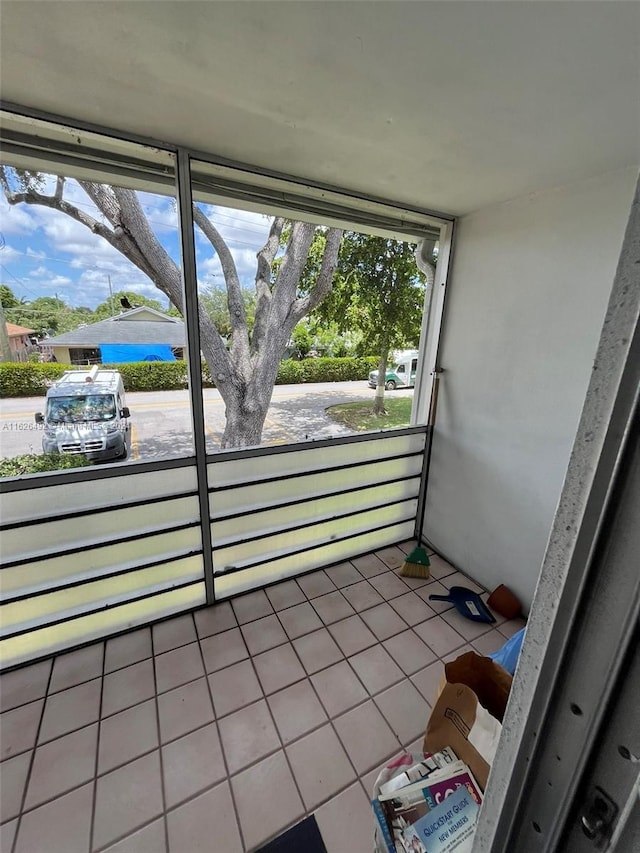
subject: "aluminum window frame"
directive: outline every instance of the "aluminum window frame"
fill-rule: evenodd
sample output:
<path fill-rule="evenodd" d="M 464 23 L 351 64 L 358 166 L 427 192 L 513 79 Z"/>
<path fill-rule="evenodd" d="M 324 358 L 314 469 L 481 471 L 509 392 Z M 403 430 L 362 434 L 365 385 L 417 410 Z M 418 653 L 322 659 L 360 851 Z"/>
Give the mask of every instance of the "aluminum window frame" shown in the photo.
<path fill-rule="evenodd" d="M 190 410 L 195 454 L 174 460 L 128 463 L 126 471 L 139 471 L 141 465 L 155 467 L 179 459 L 193 459 L 198 468 L 202 466 L 196 446 L 205 430 L 203 408 L 194 400 L 202 383 L 197 371 L 191 369 L 195 348 L 189 342 L 199 331 L 191 293 L 196 289 L 195 244 L 192 213 L 187 204 L 193 199 L 193 162 L 206 164 L 221 182 L 238 183 L 247 190 L 253 185 L 258 193 L 261 188 L 282 198 L 282 211 L 295 212 L 286 206 L 287 194 L 296 198 L 297 212 L 304 212 L 299 202 L 307 194 L 309 201 L 306 211 L 315 219 L 318 214 L 317 204 L 335 205 L 343 218 L 335 221 L 343 225 L 348 221 L 374 232 L 411 240 L 436 239 L 435 232 L 439 227 L 441 247 L 438 263 L 439 299 L 435 312 L 426 300 L 420 341 L 428 334 L 436 337 L 436 352 L 440 336 L 443 311 L 438 307 L 446 289 L 454 217 L 441 212 L 399 204 L 389 200 L 347 191 L 328 184 L 314 182 L 249 165 L 177 144 L 55 114 L 2 100 L 0 104 L 0 141 L 8 133 L 10 146 L 7 150 L 15 151 L 15 144 L 31 145 L 32 157 L 46 151 L 55 158 L 57 147 L 66 164 L 73 161 L 78 145 L 72 146 L 73 131 L 86 134 L 94 146 L 82 160 L 92 163 L 91 157 L 100 153 L 100 140 L 112 141 L 116 152 L 118 144 L 143 146 L 150 152 L 174 156 L 174 176 L 168 181 L 162 168 L 149 172 L 166 192 L 170 187 L 178 205 L 182 261 L 181 267 L 185 301 L 185 319 L 186 347 L 189 352 Z M 74 473 L 79 481 L 90 481 L 100 476 L 111 476 L 106 465 L 71 472 L 59 473 L 28 475 L 35 481 L 44 478 L 66 483 L 69 474 Z M 420 387 L 421 377 L 427 374 L 432 357 L 433 345 L 429 345 L 430 353 L 421 352 L 416 375 L 416 393 L 422 399 L 429 396 L 429 389 Z M 124 172 L 135 179 L 139 172 L 129 168 L 125 157 L 112 151 L 105 154 L 105 160 L 113 167 L 115 160 L 122 159 Z M 5 128 L 4 123 L 31 122 L 33 134 Z M 413 404 L 411 426 L 424 418 L 425 406 Z M 0 481 L 0 491 L 10 491 L 12 478 Z M 50 134 L 39 137 L 37 131 L 44 122 Z M 141 181 L 138 189 L 153 191 L 147 182 Z M 221 457 L 229 451 L 219 450 L 214 456 Z M 226 198 L 237 204 L 231 192 Z"/>
<path fill-rule="evenodd" d="M 210 527 L 208 465 L 262 453 L 303 452 L 308 448 L 344 444 L 426 430 L 412 421 L 412 426 L 323 440 L 296 442 L 283 446 L 222 450 L 207 455 L 200 355 L 195 244 L 192 208 L 194 197 L 194 163 L 205 168 L 213 183 L 218 203 L 230 204 L 240 210 L 258 209 L 300 218 L 308 217 L 323 224 L 335 224 L 411 241 L 436 240 L 450 234 L 454 217 L 437 212 L 412 207 L 240 163 L 182 146 L 6 102 L 0 103 L 0 134 L 9 163 L 100 181 L 101 163 L 106 171 L 104 180 L 139 190 L 169 195 L 177 201 L 186 342 L 188 354 L 189 400 L 194 454 L 175 458 L 128 463 L 118 469 L 107 465 L 3 479 L 0 483 L 0 495 L 57 485 L 90 483 L 99 479 L 194 466 L 196 473 L 207 604 L 215 603 L 213 551 Z M 429 327 L 430 312 L 422 320 L 421 343 Z M 445 281 L 449 252 L 447 246 L 441 254 Z M 422 353 L 417 366 L 416 393 L 425 357 Z M 197 194 L 211 190 L 209 186 L 200 187 L 195 180 Z"/>

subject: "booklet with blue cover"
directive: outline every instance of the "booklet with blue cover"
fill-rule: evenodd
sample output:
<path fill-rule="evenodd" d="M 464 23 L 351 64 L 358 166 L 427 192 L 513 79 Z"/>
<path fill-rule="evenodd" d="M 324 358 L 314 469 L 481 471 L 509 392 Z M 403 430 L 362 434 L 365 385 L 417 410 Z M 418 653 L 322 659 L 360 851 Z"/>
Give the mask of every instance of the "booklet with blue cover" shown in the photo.
<path fill-rule="evenodd" d="M 404 831 L 404 839 L 405 849 L 414 853 L 453 853 L 466 853 L 471 850 L 479 806 L 466 786 L 461 786 L 438 805 Z"/>

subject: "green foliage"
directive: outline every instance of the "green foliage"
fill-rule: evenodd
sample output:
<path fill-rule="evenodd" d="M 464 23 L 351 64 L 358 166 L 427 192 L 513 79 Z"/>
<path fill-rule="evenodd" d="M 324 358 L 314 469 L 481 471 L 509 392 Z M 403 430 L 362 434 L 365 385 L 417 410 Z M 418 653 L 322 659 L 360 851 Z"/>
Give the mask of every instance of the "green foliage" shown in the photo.
<path fill-rule="evenodd" d="M 92 310 L 86 307 L 74 308 L 70 307 L 61 299 L 54 297 L 40 297 L 29 302 L 21 302 L 16 306 L 6 309 L 5 314 L 8 321 L 34 330 L 41 337 L 52 336 L 72 330 L 84 323 L 94 322 Z"/>
<path fill-rule="evenodd" d="M 308 355 L 313 345 L 313 338 L 307 326 L 302 322 L 297 324 L 293 331 L 292 336 L 293 345 L 296 350 L 299 357 L 303 358 Z"/>
<path fill-rule="evenodd" d="M 61 364 L 53 363 L 25 363 L 7 362 L 0 364 L 0 397 L 45 396 L 48 387 L 62 375 L 67 367 Z"/>
<path fill-rule="evenodd" d="M 137 391 L 177 390 L 186 388 L 188 384 L 186 361 L 174 362 L 142 362 L 107 365 L 101 367 L 121 372 L 126 391 Z M 56 363 L 1 363 L 0 368 L 0 397 L 44 396 L 48 388 L 67 370 L 72 369 L 67 365 Z"/>
<path fill-rule="evenodd" d="M 222 337 L 229 338 L 232 332 L 227 301 L 227 291 L 225 287 L 212 285 L 202 290 L 200 297 L 200 302 L 205 308 L 211 319 Z M 242 294 L 249 333 L 253 328 L 256 306 L 256 296 L 254 291 L 247 289 L 243 289 Z"/>
<path fill-rule="evenodd" d="M 2 284 L 0 287 L 0 302 L 5 311 L 9 309 L 14 308 L 20 305 L 22 301 L 16 297 L 12 290 L 9 286 Z"/>
<path fill-rule="evenodd" d="M 46 453 L 44 454 L 26 454 L 0 460 L 0 477 L 9 477 L 84 467 L 91 464 L 90 460 L 81 454 L 65 455 L 54 453 Z"/>
<path fill-rule="evenodd" d="M 374 357 L 346 358 L 309 358 L 302 361 L 287 359 L 282 361 L 279 368 L 276 384 L 289 384 L 342 381 L 366 380 L 370 371 L 376 368 L 378 360 Z M 170 362 L 141 362 L 106 365 L 102 367 L 119 371 L 123 378 L 125 389 L 130 392 L 145 391 L 180 390 L 188 387 L 188 374 L 186 361 Z M 1 363 L 0 368 L 0 397 L 44 396 L 47 390 L 70 366 L 61 364 Z M 207 387 L 214 386 L 208 367 L 203 361 L 202 368 L 203 384 Z"/>
<path fill-rule="evenodd" d="M 424 294 L 425 281 L 415 262 L 413 244 L 347 231 L 341 244 L 338 267 L 332 291 L 315 313 L 318 319 L 337 323 L 341 331 L 358 331 L 361 336 L 358 348 L 361 352 L 381 352 L 385 350 L 415 346 L 419 340 Z"/>
<path fill-rule="evenodd" d="M 359 358 L 311 358 L 300 361 L 289 359 L 283 360 L 280 365 L 277 377 L 276 384 L 287 384 L 310 383 L 366 380 L 370 371 L 376 368 L 378 362 L 376 357 L 361 357 Z"/>
<path fill-rule="evenodd" d="M 356 354 L 360 335 L 351 331 L 341 332 L 338 322 L 327 320 L 322 321 L 312 315 L 309 319 L 311 333 L 313 337 L 313 347 L 324 356 L 341 358 Z"/>
<path fill-rule="evenodd" d="M 123 311 L 120 299 L 125 296 L 133 307 L 146 306 L 162 312 L 167 313 L 161 302 L 130 291 L 118 291 L 111 297 L 97 306 L 95 310 L 85 306 L 71 307 L 61 298 L 46 296 L 27 301 L 16 297 L 8 286 L 0 285 L 0 296 L 7 320 L 12 323 L 32 329 L 41 337 L 54 336 L 77 329 L 81 325 L 94 323 L 117 315 Z M 172 306 L 169 315 L 180 317 L 179 312 Z"/>
<path fill-rule="evenodd" d="M 293 359 L 283 359 L 280 364 L 275 384 L 298 384 L 303 382 L 303 362 Z"/>
<path fill-rule="evenodd" d="M 144 391 L 179 390 L 188 387 L 188 370 L 186 361 L 176 361 L 174 362 L 141 362 L 123 363 L 111 365 L 104 365 L 104 369 L 111 369 L 119 371 L 122 376 L 126 391 Z"/>
<path fill-rule="evenodd" d="M 101 303 L 95 308 L 89 321 L 93 323 L 116 316 L 125 310 L 131 310 L 123 308 L 120 300 L 125 297 L 133 308 L 145 306 L 166 313 L 165 308 L 158 300 L 149 298 L 131 291 L 117 291 L 105 301 Z"/>

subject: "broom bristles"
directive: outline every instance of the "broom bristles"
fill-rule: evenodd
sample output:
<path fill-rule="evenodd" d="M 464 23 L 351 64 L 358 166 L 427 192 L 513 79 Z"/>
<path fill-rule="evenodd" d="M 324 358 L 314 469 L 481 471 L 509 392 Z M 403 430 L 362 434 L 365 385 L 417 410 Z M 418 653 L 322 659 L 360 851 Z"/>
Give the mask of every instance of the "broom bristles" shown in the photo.
<path fill-rule="evenodd" d="M 399 572 L 400 576 L 422 579 L 427 579 L 431 576 L 429 568 L 430 564 L 429 558 L 426 552 L 423 548 L 418 547 L 408 555 Z"/>

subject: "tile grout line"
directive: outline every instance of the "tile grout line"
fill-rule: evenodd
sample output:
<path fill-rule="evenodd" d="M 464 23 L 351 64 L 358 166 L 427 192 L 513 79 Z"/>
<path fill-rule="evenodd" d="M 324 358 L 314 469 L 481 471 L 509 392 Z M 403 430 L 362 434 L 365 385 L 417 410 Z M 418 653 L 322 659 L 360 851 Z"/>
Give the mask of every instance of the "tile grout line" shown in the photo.
<path fill-rule="evenodd" d="M 144 830 L 160 819 L 158 816 L 154 816 L 135 828 L 133 831 L 117 837 L 111 840 L 104 845 L 91 851 L 91 853 L 103 853 L 110 850 L 113 846 L 121 844 L 124 841 L 130 838 L 134 835 Z"/>
<path fill-rule="evenodd" d="M 347 709 L 337 716 L 342 716 L 347 713 L 349 713 L 365 704 L 369 701 L 373 702 L 374 706 L 380 714 L 395 738 L 398 742 L 401 750 L 403 750 L 405 746 L 401 743 L 400 739 L 385 716 L 380 709 L 375 701 L 374 696 L 379 694 L 372 694 L 362 680 L 350 662 L 349 658 L 345 654 L 344 659 L 349 667 L 350 671 L 354 674 L 357 680 L 362 686 L 368 697 L 364 700 L 351 708 Z M 362 774 L 359 773 L 352 760 L 345 745 L 340 736 L 334 724 L 335 717 L 330 714 L 322 701 L 320 696 L 315 689 L 315 686 L 309 677 L 312 686 L 322 706 L 328 714 L 330 724 L 335 734 L 356 774 L 357 783 L 361 785 L 364 791 L 364 783 L 362 781 Z M 377 645 L 389 654 L 383 644 L 384 641 L 380 640 L 372 629 L 367 624 L 364 619 L 362 620 L 373 636 L 375 636 L 377 641 L 376 643 L 359 651 L 365 651 L 368 649 L 373 648 Z M 390 656 L 403 674 L 403 679 L 409 680 L 409 678 L 392 656 Z M 390 689 L 392 687 L 401 682 L 402 681 L 398 681 L 384 688 L 384 690 Z M 395 754 L 395 749 L 387 758 L 381 759 L 385 761 L 390 757 Z M 388 600 L 378 593 L 383 598 L 383 602 L 389 604 Z M 401 621 L 406 623 L 406 621 L 398 614 L 397 614 Z M 370 800 L 370 796 L 368 792 L 365 791 L 368 800 Z M 378 592 L 372 584 L 369 585 L 377 592 Z M 365 611 L 356 611 L 357 615 Z M 364 578 L 369 582 L 370 578 Z M 379 693 L 385 691 L 377 691 Z M 364 771 L 367 773 L 372 771 Z M 357 572 L 357 567 L 354 567 Z M 364 608 L 367 609 L 374 609 L 372 608 Z M 387 567 L 389 570 L 394 571 Z M 334 799 L 332 797 L 328 799 Z M 354 653 L 359 654 L 360 652 Z"/>
<path fill-rule="evenodd" d="M 334 734 L 355 774 L 356 785 L 360 778 L 360 776 L 351 758 L 335 727 L 332 716 L 329 713 L 315 687 L 310 675 L 307 671 L 293 643 L 291 643 L 295 654 L 298 659 L 300 664 L 307 675 L 307 679 L 322 708 L 327 712 L 328 722 Z M 289 759 L 289 757 L 283 745 L 283 749 L 290 772 L 295 784 L 305 811 L 305 816 L 309 816 L 314 815 L 318 808 L 326 802 L 328 802 L 336 796 L 335 793 L 329 796 L 326 800 L 315 806 L 311 813 L 307 808 L 304 799 L 301 794 L 297 780 Z M 360 703 L 363 704 L 367 701 L 371 700 L 372 698 L 367 688 L 363 685 L 365 691 L 369 698 Z M 348 663 L 348 661 L 338 644 L 336 644 L 343 656 L 342 659 Z M 306 732 L 300 739 L 301 739 L 312 732 Z M 352 780 L 347 787 L 352 787 L 350 786 L 355 783 Z M 358 678 L 357 673 L 355 673 L 357 679 Z M 395 740 L 399 740 L 397 736 Z M 329 666 L 335 665 L 333 663 Z M 346 791 L 346 788 L 342 789 Z M 350 667 L 352 671 L 354 670 Z M 322 724 L 326 725 L 327 723 Z"/>
<path fill-rule="evenodd" d="M 222 780 L 218 783 L 213 783 L 212 787 L 226 781 L 233 808 L 241 844 L 243 851 L 247 851 L 243 833 L 238 809 L 231 782 L 231 776 L 229 772 L 229 767 L 221 735 L 217 711 L 213 700 L 213 696 L 205 659 L 201 644 L 201 639 L 209 639 L 209 637 L 205 638 L 200 638 L 196 624 L 196 634 L 200 657 L 205 675 L 204 677 L 214 718 L 214 722 L 219 745 L 225 771 L 225 780 Z M 231 611 L 237 623 L 237 617 L 232 606 Z M 217 633 L 209 636 L 213 637 L 218 637 L 222 632 Z M 245 642 L 241 632 L 240 632 L 243 642 Z M 210 725 L 209 722 L 204 725 Z M 239 628 L 239 624 L 235 627 Z"/>
<path fill-rule="evenodd" d="M 289 638 L 289 643 L 305 675 L 305 679 L 300 679 L 280 689 L 282 690 L 287 689 L 295 684 L 301 683 L 306 680 L 309 684 L 321 707 L 327 715 L 328 721 L 323 723 L 312 730 L 313 731 L 306 732 L 298 738 L 286 745 L 289 746 L 301 740 L 308 735 L 318 730 L 326 725 L 330 725 L 337 738 L 337 734 L 332 724 L 331 718 L 320 698 L 311 679 L 310 675 L 305 667 L 291 638 Z M 265 693 L 265 699 L 274 727 L 282 745 L 282 750 L 288 768 L 304 810 L 304 818 L 314 814 L 318 806 L 314 807 L 314 811 L 310 812 L 307 807 L 296 776 L 293 768 L 283 739 L 281 736 L 274 717 L 272 711 L 267 695 Z M 278 619 L 285 634 L 289 637 L 289 636 L 282 621 L 279 616 L 279 611 L 275 611 L 276 616 Z M 343 750 L 357 777 L 357 772 L 346 751 L 343 746 Z M 344 654 L 338 644 L 336 642 L 336 645 L 339 649 L 342 655 L 342 659 L 345 660 Z M 323 627 L 331 637 L 332 636 L 327 628 L 323 623 Z M 325 670 L 336 663 L 335 662 L 324 668 Z M 288 826 L 278 832 L 279 834 L 286 830 Z M 315 609 L 312 604 L 313 613 L 318 613 Z M 254 668 L 257 677 L 257 671 L 254 664 Z M 273 695 L 281 691 L 274 691 Z M 327 799 L 331 799 L 334 795 L 332 795 Z M 339 737 L 337 742 L 341 743 Z M 314 632 L 312 631 L 306 633 L 309 634 Z M 311 603 L 309 599 L 307 599 L 308 603 Z M 317 631 L 322 629 L 313 629 Z M 335 641 L 332 637 L 333 642 L 335 643 Z M 299 636 L 306 636 L 304 634 Z M 300 639 L 297 636 L 296 639 Z M 253 664 L 253 658 L 252 660 L 252 666 Z M 260 682 L 261 686 L 262 688 L 262 683 Z M 354 783 L 351 782 L 350 785 Z"/>
<path fill-rule="evenodd" d="M 100 742 L 102 730 L 102 711 L 104 692 L 104 686 L 106 659 L 106 642 L 103 642 L 100 694 L 98 709 L 98 715 L 96 739 L 96 751 L 94 764 L 93 787 L 90 823 L 89 846 L 89 851 L 93 850 L 93 847 L 97 798 L 99 757 L 100 749 Z"/>
<path fill-rule="evenodd" d="M 292 766 L 274 716 L 263 685 L 261 681 L 252 655 L 250 657 L 251 665 L 255 676 L 262 691 L 266 707 L 281 748 L 277 751 L 282 751 L 285 761 L 304 811 L 304 817 L 308 814 L 305 802 Z M 302 669 L 306 675 L 306 670 L 299 657 L 291 639 L 289 637 L 289 643 Z M 283 630 L 288 637 L 286 630 L 279 617 L 279 611 L 273 610 Z M 291 824 L 287 824 L 285 827 L 278 830 L 278 835 L 285 831 Z M 262 840 L 258 843 L 262 846 L 272 838 Z M 303 682 L 302 678 L 292 684 Z M 286 689 L 293 684 L 286 686 L 280 689 Z M 259 760 L 265 760 L 266 756 Z M 274 694 L 280 691 L 273 691 Z M 271 754 L 277 754 L 275 752 Z M 242 769 L 246 770 L 247 768 Z"/>
<path fill-rule="evenodd" d="M 156 719 L 160 773 L 160 777 L 162 804 L 163 811 L 162 816 L 166 853 L 170 851 L 165 787 L 162 736 L 160 724 L 156 662 L 154 632 L 151 628 L 150 636 L 152 657 L 151 656 L 154 688 L 154 703 Z M 193 615 L 191 613 L 191 621 L 194 632 L 197 637 L 197 632 Z"/>
<path fill-rule="evenodd" d="M 18 814 L 14 838 L 11 847 L 11 853 L 15 853 L 22 821 L 22 817 L 28 789 L 31 779 L 31 775 L 35 759 L 35 755 L 41 730 L 47 704 L 48 693 L 52 678 L 55 661 L 55 656 L 51 662 L 51 666 L 44 695 L 40 718 L 36 732 L 34 744 L 30 758 L 28 771 L 26 777 Z"/>

